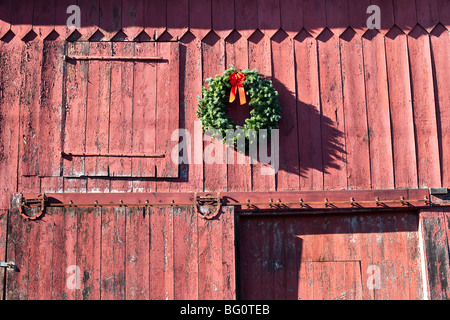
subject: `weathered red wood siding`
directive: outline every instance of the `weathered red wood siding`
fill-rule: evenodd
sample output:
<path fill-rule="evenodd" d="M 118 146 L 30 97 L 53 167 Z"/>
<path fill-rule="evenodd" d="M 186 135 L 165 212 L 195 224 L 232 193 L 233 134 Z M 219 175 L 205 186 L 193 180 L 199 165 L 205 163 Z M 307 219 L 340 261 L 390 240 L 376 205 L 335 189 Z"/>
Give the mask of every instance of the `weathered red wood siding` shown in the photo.
<path fill-rule="evenodd" d="M 144 209 L 53 209 L 39 222 L 24 221 L 14 210 L 9 212 L 11 193 L 113 193 L 223 191 L 315 191 L 450 187 L 450 96 L 448 92 L 450 61 L 450 0 L 250 0 L 246 1 L 212 0 L 62 0 L 0 0 L 0 258 L 14 261 L 27 272 L 7 274 L 6 298 L 98 299 L 234 298 L 234 222 L 230 209 L 221 221 L 208 222 L 197 218 L 190 209 L 160 208 L 144 215 Z M 249 298 L 428 298 L 438 299 L 449 298 L 449 214 L 444 208 L 422 212 L 312 217 L 240 217 L 241 252 L 256 255 L 241 257 L 241 296 Z M 256 69 L 272 80 L 279 93 L 284 116 L 280 122 L 280 171 L 274 175 L 260 175 L 260 170 L 266 166 L 232 150 L 224 150 L 224 158 L 245 157 L 244 164 L 173 164 L 170 156 L 176 141 L 170 140 L 174 129 L 186 129 L 191 135 L 193 161 L 203 158 L 205 148 L 222 145 L 217 141 L 203 141 L 198 133 L 197 98 L 206 79 L 224 71 L 228 66 Z M 163 61 L 152 63 L 121 61 L 64 61 L 63 55 L 163 55 Z M 61 152 L 165 153 L 165 159 L 76 157 L 61 159 Z M 405 279 L 381 291 L 367 291 L 367 265 L 379 264 L 385 281 L 392 278 Z M 67 290 L 65 268 L 72 263 L 83 268 L 82 290 Z M 381 8 L 381 30 L 368 30 L 366 8 L 373 3 Z M 76 30 L 66 28 L 67 7 L 75 3 L 81 8 L 81 27 Z M 230 105 L 229 114 L 239 122 L 247 118 L 248 110 L 235 104 Z M 422 248 L 422 258 L 417 257 L 417 242 Z M 349 289 L 342 296 L 339 286 Z M 313 279 L 314 289 L 306 279 Z"/>
<path fill-rule="evenodd" d="M 449 101 L 446 91 L 449 45 L 448 28 L 449 0 L 410 3 L 394 0 L 375 2 L 382 10 L 381 30 L 367 30 L 365 11 L 369 2 L 347 0 L 293 1 L 249 1 L 238 6 L 220 1 L 124 1 L 120 2 L 80 1 L 82 24 L 79 30 L 69 30 L 65 25 L 67 3 L 58 1 L 57 6 L 30 0 L 13 9 L 11 0 L 3 0 L 0 11 L 1 119 L 2 124 L 0 170 L 1 184 L 0 207 L 8 209 L 10 192 L 71 192 L 76 184 L 80 190 L 116 192 L 181 191 L 248 191 L 366 189 L 445 186 L 450 179 L 447 167 L 449 152 L 447 137 Z M 140 159 L 76 159 L 60 162 L 59 151 L 66 146 L 76 150 L 120 152 L 148 149 L 169 151 L 167 142 L 160 141 L 153 146 L 141 138 L 142 132 L 137 123 L 143 99 L 149 103 L 154 92 L 139 81 L 159 83 L 158 95 L 163 106 L 180 104 L 180 112 L 170 112 L 170 107 L 162 107 L 153 119 L 149 113 L 143 118 L 150 124 L 172 122 L 194 134 L 198 94 L 205 78 L 221 72 L 231 64 L 243 68 L 255 68 L 272 79 L 279 92 L 284 115 L 280 123 L 281 143 L 280 171 L 274 176 L 259 176 L 261 163 L 233 165 L 182 164 L 180 170 L 167 159 L 156 163 L 157 176 L 175 178 L 148 180 L 137 178 L 155 176 L 155 166 L 145 166 Z M 173 61 L 179 70 L 172 68 L 153 73 L 144 65 L 123 62 L 80 62 L 72 65 L 63 61 L 62 54 L 170 54 L 161 48 L 148 49 L 140 43 L 126 42 L 135 40 L 179 40 L 179 62 Z M 171 133 L 163 126 L 153 133 L 170 140 Z M 124 110 L 109 114 L 107 104 L 114 106 L 120 104 Z M 114 65 L 109 73 L 99 73 L 94 70 L 97 64 L 101 71 L 107 65 Z M 108 138 L 104 126 L 98 126 L 100 120 L 109 121 Z M 232 110 L 230 114 L 238 120 L 247 117 Z M 178 91 L 174 85 L 167 85 L 167 80 L 179 83 Z M 78 173 L 96 177 L 72 177 Z M 228 156 L 237 157 L 235 151 L 228 150 Z M 87 139 L 77 139 L 79 134 Z"/>
<path fill-rule="evenodd" d="M 415 212 L 397 213 L 392 212 L 375 214 L 325 215 L 255 216 L 240 216 L 240 262 L 241 298 L 246 299 L 299 299 L 303 300 L 318 299 L 363 299 L 367 300 L 406 299 L 423 299 L 427 294 L 423 287 L 418 227 L 420 219 Z"/>
<path fill-rule="evenodd" d="M 101 300 L 115 300 L 216 299 L 223 300 L 236 299 L 234 216 L 233 207 L 224 207 L 219 219 L 205 220 L 198 217 L 192 207 L 166 208 L 124 208 L 54 208 L 47 211 L 45 218 L 37 222 L 24 220 L 14 209 L 9 216 L 8 242 L 5 247 L 5 234 L 6 214 L 0 216 L 1 245 L 0 250 L 7 248 L 8 259 L 14 261 L 19 268 L 19 272 L 6 272 L 6 299 Z M 79 287 L 75 288 L 75 266 L 79 268 Z"/>

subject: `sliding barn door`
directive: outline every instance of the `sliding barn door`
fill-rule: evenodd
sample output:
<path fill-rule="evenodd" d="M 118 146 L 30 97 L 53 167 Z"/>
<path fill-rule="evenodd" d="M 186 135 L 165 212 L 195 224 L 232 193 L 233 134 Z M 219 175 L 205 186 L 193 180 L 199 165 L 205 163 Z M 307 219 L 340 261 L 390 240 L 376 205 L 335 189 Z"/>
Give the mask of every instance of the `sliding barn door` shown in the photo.
<path fill-rule="evenodd" d="M 355 300 L 421 299 L 426 298 L 426 290 L 423 285 L 424 276 L 421 264 L 420 244 L 418 227 L 419 223 L 417 212 L 389 212 L 383 213 L 312 215 L 295 214 L 289 215 L 255 216 L 240 216 L 240 289 L 242 299 L 269 299 L 332 300 L 336 299 Z"/>
<path fill-rule="evenodd" d="M 93 208 L 48 208 L 42 217 L 34 221 L 24 219 L 16 210 L 10 211 L 7 238 L 7 259 L 14 262 L 18 269 L 6 271 L 6 299 L 147 299 L 235 299 L 235 260 L 234 213 L 232 207 L 223 207 L 221 215 L 210 221 L 197 216 L 192 207 L 163 207 L 141 208 L 116 207 L 112 208 Z"/>

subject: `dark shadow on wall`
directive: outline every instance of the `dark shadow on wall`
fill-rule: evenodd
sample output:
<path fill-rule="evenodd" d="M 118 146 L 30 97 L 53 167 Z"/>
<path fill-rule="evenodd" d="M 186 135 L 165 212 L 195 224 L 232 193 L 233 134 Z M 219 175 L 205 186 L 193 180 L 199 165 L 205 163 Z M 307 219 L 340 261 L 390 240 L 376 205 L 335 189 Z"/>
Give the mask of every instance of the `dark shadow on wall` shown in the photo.
<path fill-rule="evenodd" d="M 312 169 L 326 175 L 330 169 L 337 169 L 341 168 L 346 159 L 345 147 L 342 143 L 344 133 L 337 129 L 334 121 L 321 113 L 320 107 L 305 103 L 301 99 L 301 95 L 297 98 L 296 93 L 288 89 L 282 82 L 275 78 L 267 77 L 272 82 L 279 95 L 279 102 L 282 109 L 282 118 L 279 123 L 280 143 L 280 163 L 279 170 L 304 177 L 308 176 Z M 186 65 L 187 51 L 185 44 L 195 40 L 195 36 L 188 32 L 181 40 L 180 55 L 180 128 L 186 129 L 186 113 L 193 110 L 187 111 L 185 103 L 186 99 L 185 85 L 187 69 Z M 250 114 L 251 107 L 248 106 L 249 99 L 247 95 L 247 103 L 241 106 L 238 98 L 227 106 L 227 114 L 234 123 L 242 126 Z M 180 168 L 180 177 L 169 181 L 184 182 L 189 181 L 189 165 L 181 163 Z M 220 39 L 212 32 L 202 42 L 212 48 Z M 296 145 L 288 145 L 282 140 L 294 136 L 292 141 L 296 141 Z M 233 44 L 240 39 L 233 39 L 226 40 Z M 267 148 L 270 158 L 270 138 Z M 252 41 L 259 41 L 263 38 L 259 38 Z M 258 155 L 257 161 L 262 162 Z M 181 151 L 180 156 L 184 156 Z"/>
<path fill-rule="evenodd" d="M 290 173 L 298 174 L 304 177 L 312 169 L 322 172 L 326 174 L 329 169 L 339 169 L 346 160 L 345 156 L 346 152 L 341 140 L 344 136 L 344 133 L 337 129 L 333 120 L 321 113 L 320 106 L 315 106 L 301 101 L 301 96 L 296 99 L 296 94 L 288 89 L 285 85 L 276 79 L 272 79 L 274 86 L 279 93 L 281 106 L 283 111 L 283 117 L 280 121 L 280 141 L 285 135 L 290 134 L 290 128 L 297 129 L 298 145 L 293 147 L 298 149 L 298 159 L 292 158 L 284 159 L 286 163 L 280 163 L 280 170 L 284 170 Z M 297 118 L 288 118 L 285 114 L 295 114 Z M 288 102 L 283 105 L 283 101 Z M 294 109 L 296 110 L 288 110 L 288 108 Z M 280 148 L 280 153 L 284 152 Z M 282 126 L 288 126 L 287 129 Z"/>
<path fill-rule="evenodd" d="M 385 262 L 376 260 L 386 253 L 385 243 L 394 235 L 397 241 L 414 252 L 415 258 L 406 259 L 409 261 L 418 259 L 417 245 L 413 239 L 418 230 L 419 218 L 415 211 L 400 210 L 381 213 L 367 213 L 311 214 L 275 215 L 271 214 L 239 215 L 239 268 L 238 281 L 241 300 L 279 299 L 286 300 L 309 299 L 319 299 L 323 296 L 333 299 L 348 299 L 355 298 L 355 292 L 349 296 L 341 295 L 342 291 L 355 289 L 350 285 L 358 282 L 353 272 L 361 271 L 361 265 L 366 267 L 375 262 L 383 268 Z M 356 263 L 357 268 L 348 273 L 352 280 L 339 290 L 334 291 L 327 286 L 327 277 L 336 276 L 328 271 L 338 272 L 344 263 L 350 265 Z M 392 257 L 390 263 L 397 263 L 396 276 L 405 280 L 409 277 L 403 270 L 409 268 L 409 264 L 402 265 L 404 256 L 397 255 Z M 391 285 L 396 285 L 390 283 L 379 291 L 385 294 Z M 327 264 L 334 264 L 336 268 L 327 270 Z M 392 276 L 391 272 L 382 273 L 388 278 Z M 410 270 L 417 273 L 416 268 Z M 367 278 L 363 278 L 362 286 Z"/>

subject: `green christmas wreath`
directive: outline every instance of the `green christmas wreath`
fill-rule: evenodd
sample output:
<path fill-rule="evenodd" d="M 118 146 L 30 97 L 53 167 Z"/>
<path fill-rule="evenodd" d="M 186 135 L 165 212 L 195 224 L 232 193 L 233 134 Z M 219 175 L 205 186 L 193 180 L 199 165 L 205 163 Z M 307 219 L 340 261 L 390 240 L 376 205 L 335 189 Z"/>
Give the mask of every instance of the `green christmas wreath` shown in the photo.
<path fill-rule="evenodd" d="M 211 135 L 216 138 L 220 138 L 229 144 L 234 144 L 241 133 L 245 134 L 246 140 L 246 144 L 249 142 L 250 136 L 255 134 L 261 129 L 267 129 L 268 135 L 272 129 L 276 129 L 282 113 L 278 98 L 278 93 L 273 86 L 271 81 L 264 78 L 256 69 L 239 71 L 232 66 L 221 75 L 217 75 L 213 78 L 206 79 L 209 85 L 209 90 L 202 86 L 202 98 L 197 97 L 199 102 L 197 112 L 197 117 L 201 120 L 203 132 L 210 131 Z M 242 126 L 237 125 L 227 114 L 226 110 L 228 103 L 233 101 L 239 92 L 240 104 L 246 103 L 246 95 L 250 99 L 248 105 L 251 109 L 249 118 L 245 119 L 245 124 Z M 236 131 L 237 134 L 233 137 L 233 141 L 226 141 L 226 132 L 231 129 Z"/>

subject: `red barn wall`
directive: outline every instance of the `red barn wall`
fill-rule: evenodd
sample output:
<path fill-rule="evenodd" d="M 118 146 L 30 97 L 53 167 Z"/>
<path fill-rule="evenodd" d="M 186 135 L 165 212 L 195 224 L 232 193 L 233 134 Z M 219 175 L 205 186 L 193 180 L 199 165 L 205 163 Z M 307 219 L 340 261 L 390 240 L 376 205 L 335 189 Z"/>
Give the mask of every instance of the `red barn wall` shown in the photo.
<path fill-rule="evenodd" d="M 450 153 L 448 137 L 450 103 L 446 88 L 449 66 L 449 1 L 381 1 L 381 30 L 367 30 L 366 23 L 368 1 L 249 1 L 234 5 L 228 1 L 79 1 L 82 19 L 81 28 L 75 31 L 65 28 L 67 2 L 59 1 L 54 3 L 28 0 L 12 6 L 13 1 L 2 1 L 0 15 L 1 116 L 0 207 L 8 209 L 10 192 L 89 192 L 98 190 L 109 192 L 172 191 L 262 191 L 414 188 L 448 186 L 450 177 L 448 166 Z M 63 96 L 64 71 L 65 65 L 62 58 L 67 41 L 131 41 L 135 40 L 179 40 L 180 49 L 179 80 L 180 127 L 193 132 L 196 119 L 197 98 L 205 79 L 222 72 L 230 65 L 240 68 L 255 68 L 271 79 L 279 92 L 283 115 L 280 125 L 280 170 L 276 176 L 262 176 L 258 174 L 260 164 L 226 165 L 181 165 L 178 178 L 138 179 L 134 177 L 112 178 L 107 175 L 98 176 L 70 177 L 60 174 L 61 129 L 64 112 L 69 108 Z M 102 121 L 106 124 L 113 119 L 107 116 Z"/>
<path fill-rule="evenodd" d="M 244 2 L 223 0 L 135 0 L 119 1 L 85 0 L 72 1 L 2 0 L 0 4 L 0 210 L 8 212 L 12 193 L 113 193 L 223 191 L 300 191 L 363 190 L 446 187 L 450 185 L 450 99 L 447 88 L 450 66 L 450 0 L 363 0 L 253 0 Z M 231 65 L 241 69 L 254 68 L 271 79 L 279 94 L 283 115 L 280 121 L 280 171 L 275 175 L 259 175 L 262 164 L 238 164 L 181 164 L 178 168 L 157 160 L 138 167 L 135 162 L 76 158 L 69 167 L 61 155 L 69 140 L 86 152 L 89 145 L 98 152 L 158 152 L 162 142 L 156 139 L 148 151 L 131 144 L 152 132 L 158 137 L 164 137 L 166 155 L 177 142 L 168 142 L 170 132 L 161 128 L 181 128 L 195 133 L 197 100 L 206 79 L 226 70 Z M 393 251 L 391 262 L 399 263 L 413 277 L 427 277 L 429 293 L 421 287 L 423 278 L 413 283 L 409 295 L 385 293 L 384 297 L 423 298 L 448 298 L 448 212 L 407 213 L 403 230 L 386 222 L 382 231 L 363 223 L 354 230 L 341 220 L 342 232 L 328 231 L 320 241 L 334 236 L 339 243 L 348 234 L 375 242 L 371 237 L 378 232 L 385 241 L 392 233 L 401 248 L 414 255 L 412 263 Z M 298 271 L 296 282 L 323 259 L 317 256 L 301 262 L 285 258 L 282 263 L 296 263 L 274 271 L 278 246 L 285 241 L 296 255 L 303 248 L 314 231 L 300 229 L 300 217 L 276 218 L 242 218 L 240 233 L 241 252 L 252 254 L 274 254 L 268 264 L 273 286 L 263 293 L 271 297 L 291 297 L 288 277 Z M 87 53 L 102 55 L 164 54 L 171 67 L 151 70 L 133 62 L 89 62 L 69 64 L 63 55 Z M 41 229 L 29 224 L 7 224 L 19 217 L 0 215 L 0 254 L 7 256 L 4 246 L 22 231 L 35 230 L 33 237 L 59 235 L 60 225 L 47 223 L 62 218 L 55 209 Z M 132 127 L 144 104 L 138 102 L 147 90 L 157 92 L 156 116 L 146 122 L 150 126 Z M 355 268 L 371 259 L 377 259 L 386 246 L 378 246 L 370 256 L 353 256 L 350 262 L 339 257 L 322 265 L 328 268 Z M 106 242 L 113 239 L 112 232 L 122 235 L 126 217 L 118 208 L 119 216 L 105 211 L 105 219 L 112 219 L 112 229 L 104 228 Z M 368 31 L 366 9 L 372 3 L 381 8 L 381 29 Z M 76 30 L 66 28 L 67 7 L 76 3 L 81 9 L 81 27 Z M 253 280 L 241 271 L 242 297 L 252 297 L 248 291 Z M 417 241 L 422 241 L 426 266 L 418 267 Z M 237 105 L 231 105 L 229 113 L 241 121 L 247 114 Z M 71 117 L 77 106 L 88 106 L 93 103 L 96 113 L 85 112 Z M 87 139 L 88 126 L 103 133 L 103 140 Z M 351 283 L 356 289 L 354 297 L 375 298 L 357 290 L 362 283 Z M 97 222 L 78 225 L 79 230 L 99 227 Z M 299 247 L 286 235 L 294 233 L 301 242 Z M 79 163 L 89 170 L 68 172 Z M 248 237 L 254 237 L 261 248 L 252 248 Z M 180 296 L 199 297 L 198 290 L 190 295 L 180 289 Z M 91 255 L 90 248 L 80 246 L 81 255 Z M 277 229 L 288 225 L 298 229 L 281 228 L 283 236 L 277 239 Z M 255 262 L 248 256 L 239 263 L 250 265 Z M 123 106 L 122 112 L 116 113 L 113 104 Z M 118 246 L 120 260 L 124 244 L 112 243 Z M 98 268 L 98 254 L 95 261 L 86 263 Z M 212 143 L 222 145 L 216 141 L 203 143 L 203 150 Z M 268 228 L 251 232 L 260 224 Z M 70 247 L 70 235 L 62 235 Z M 99 97 L 90 96 L 94 87 Z M 111 251 L 99 252 L 109 258 Z M 423 234 L 419 229 L 419 219 L 423 225 Z M 192 281 L 202 282 L 195 274 Z M 122 294 L 121 289 L 110 294 Z M 9 282 L 19 285 L 18 279 Z"/>

